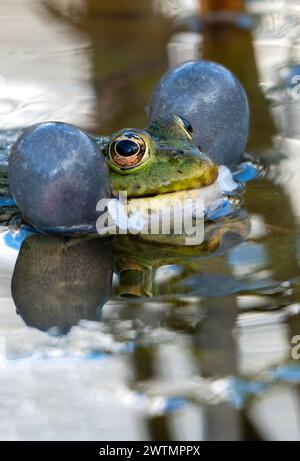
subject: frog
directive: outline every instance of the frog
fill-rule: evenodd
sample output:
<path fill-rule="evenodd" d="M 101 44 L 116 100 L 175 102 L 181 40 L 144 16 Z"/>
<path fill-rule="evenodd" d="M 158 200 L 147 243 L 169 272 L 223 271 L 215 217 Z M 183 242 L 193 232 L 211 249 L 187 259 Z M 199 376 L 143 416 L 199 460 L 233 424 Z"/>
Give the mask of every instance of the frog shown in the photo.
<path fill-rule="evenodd" d="M 150 241 L 153 235 L 156 242 L 160 239 L 159 235 L 165 234 L 159 231 L 164 215 L 170 224 L 170 231 L 164 232 L 173 236 L 167 240 L 174 245 L 181 245 L 182 241 L 186 242 L 186 234 L 182 232 L 176 233 L 174 221 L 176 212 L 182 222 L 184 213 L 194 214 L 197 199 L 203 199 L 201 218 L 210 209 L 219 205 L 222 198 L 222 192 L 219 186 L 219 178 L 220 166 L 198 147 L 193 140 L 193 128 L 190 122 L 181 115 L 175 114 L 157 118 L 146 129 L 126 128 L 116 132 L 109 137 L 101 137 L 97 139 L 101 150 L 107 159 L 112 195 L 120 200 L 116 203 L 118 210 L 110 207 L 110 216 L 121 230 L 124 225 Z M 126 208 L 120 209 L 125 194 L 126 200 Z M 106 228 L 98 227 L 98 233 L 106 232 Z M 163 243 L 167 239 L 163 235 Z M 179 236 L 183 236 L 183 241 Z"/>
<path fill-rule="evenodd" d="M 236 168 L 242 161 L 247 140 L 249 124 L 249 109 L 246 94 L 241 84 L 231 72 L 218 64 L 206 61 L 191 61 L 168 71 L 158 82 L 148 104 L 148 127 L 144 129 L 123 129 L 109 136 L 95 136 L 78 127 L 63 122 L 44 122 L 25 129 L 12 147 L 8 162 L 4 161 L 7 152 L 0 149 L 0 171 L 1 187 L 5 192 L 7 171 L 10 190 L 26 222 L 43 231 L 61 233 L 89 233 L 95 230 L 95 223 L 99 214 L 96 209 L 99 201 L 104 198 L 119 197 L 121 192 L 126 193 L 132 210 L 148 207 L 147 201 L 154 197 L 159 199 L 159 206 L 164 207 L 168 202 L 178 200 L 182 203 L 188 198 L 201 198 L 213 205 L 221 198 L 218 189 L 221 167 Z M 230 174 L 225 171 L 230 183 Z"/>
<path fill-rule="evenodd" d="M 193 142 L 193 129 L 189 121 L 180 115 L 174 114 L 155 119 L 146 129 L 125 128 L 108 136 L 94 136 L 75 126 L 61 122 L 44 122 L 28 128 L 18 138 L 8 153 L 8 177 L 10 190 L 24 219 L 33 228 L 49 233 L 74 234 L 84 234 L 95 233 L 97 220 L 99 216 L 98 202 L 102 200 L 118 199 L 126 193 L 129 206 L 127 216 L 144 219 L 149 207 L 154 208 L 158 221 L 160 211 L 171 204 L 179 203 L 181 207 L 188 199 L 203 198 L 206 203 L 216 203 L 222 195 L 218 186 L 220 167 Z"/>
<path fill-rule="evenodd" d="M 174 115 L 163 118 L 159 118 L 150 124 L 145 130 L 125 128 L 115 133 L 108 139 L 97 138 L 99 143 L 108 162 L 111 188 L 114 196 L 121 191 L 126 191 L 128 198 L 149 197 L 169 193 L 201 188 L 211 185 L 216 181 L 218 174 L 217 165 L 193 143 L 193 128 L 189 121 L 180 115 Z"/>

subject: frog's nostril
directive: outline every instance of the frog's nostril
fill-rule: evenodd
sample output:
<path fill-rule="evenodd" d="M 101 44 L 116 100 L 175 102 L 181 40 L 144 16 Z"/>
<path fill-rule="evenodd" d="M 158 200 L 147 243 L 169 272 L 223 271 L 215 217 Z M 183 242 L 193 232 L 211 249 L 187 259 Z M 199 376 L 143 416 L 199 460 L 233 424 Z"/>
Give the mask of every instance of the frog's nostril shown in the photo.
<path fill-rule="evenodd" d="M 173 153 L 173 158 L 180 158 L 184 156 L 184 151 L 182 150 L 178 150 Z"/>

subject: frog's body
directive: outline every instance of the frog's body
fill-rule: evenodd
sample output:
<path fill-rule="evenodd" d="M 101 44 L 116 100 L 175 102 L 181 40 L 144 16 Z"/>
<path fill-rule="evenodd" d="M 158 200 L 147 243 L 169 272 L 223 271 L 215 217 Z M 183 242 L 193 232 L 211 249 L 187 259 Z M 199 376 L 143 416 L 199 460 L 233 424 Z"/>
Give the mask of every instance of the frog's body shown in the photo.
<path fill-rule="evenodd" d="M 10 184 L 18 205 L 24 217 L 32 226 L 47 232 L 66 233 L 93 233 L 98 215 L 96 204 L 100 199 L 127 195 L 128 207 L 125 212 L 131 220 L 124 226 L 131 225 L 139 233 L 143 233 L 149 221 L 149 208 L 152 221 L 161 221 L 161 211 L 176 205 L 176 211 L 183 211 L 187 200 L 204 199 L 206 205 L 217 203 L 221 196 L 218 184 L 218 167 L 209 157 L 200 151 L 193 141 L 193 130 L 188 121 L 176 115 L 155 120 L 146 130 L 124 129 L 108 137 L 99 137 L 95 139 L 69 125 L 60 123 L 47 123 L 34 126 L 24 132 L 11 149 L 13 159 L 9 161 Z M 89 216 L 87 222 L 84 217 L 85 208 L 77 198 L 79 190 L 88 191 Z M 65 162 L 74 163 L 72 150 L 69 149 L 70 139 L 75 143 L 86 144 L 83 150 L 76 149 L 76 166 L 65 168 Z M 52 143 L 45 151 L 45 137 L 52 137 Z M 117 227 L 122 228 L 124 220 L 117 219 Z M 85 159 L 88 155 L 91 163 L 88 169 Z M 67 207 L 62 197 L 71 200 Z M 98 182 L 91 182 L 91 177 L 98 177 Z M 53 160 L 53 155 L 57 155 L 57 160 Z M 137 218 L 140 223 L 136 229 Z M 32 165 L 28 168 L 29 158 Z M 56 148 L 60 148 L 59 155 Z M 39 193 L 32 194 L 40 189 Z"/>
<path fill-rule="evenodd" d="M 219 174 L 216 164 L 234 167 L 241 161 L 248 135 L 249 113 L 246 95 L 240 83 L 228 70 L 212 62 L 196 61 L 187 63 L 169 71 L 159 82 L 152 96 L 149 106 L 150 126 L 144 130 L 124 129 L 108 137 L 95 138 L 79 128 L 65 123 L 55 122 L 45 122 L 27 128 L 14 144 L 7 164 L 7 148 L 0 150 L 0 190 L 5 196 L 8 176 L 10 190 L 26 222 L 43 231 L 58 233 L 93 233 L 100 209 L 98 205 L 100 200 L 118 196 L 125 191 L 130 205 L 141 209 L 141 198 L 147 210 L 147 202 L 153 197 L 159 198 L 161 207 L 177 198 L 181 204 L 188 198 L 203 198 L 215 202 L 220 196 L 218 186 L 224 182 Z"/>

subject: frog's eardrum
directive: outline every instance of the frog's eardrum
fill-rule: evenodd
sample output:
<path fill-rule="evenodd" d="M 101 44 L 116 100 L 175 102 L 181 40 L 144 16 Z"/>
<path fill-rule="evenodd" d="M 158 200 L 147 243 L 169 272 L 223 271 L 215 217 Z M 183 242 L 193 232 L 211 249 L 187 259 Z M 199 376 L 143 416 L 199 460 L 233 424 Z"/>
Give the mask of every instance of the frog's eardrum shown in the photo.
<path fill-rule="evenodd" d="M 160 117 L 172 114 L 176 114 L 185 117 L 192 124 L 194 141 L 202 151 L 207 153 L 218 164 L 233 165 L 239 162 L 246 146 L 249 128 L 249 108 L 247 98 L 242 85 L 232 73 L 221 65 L 208 61 L 190 61 L 182 64 L 167 72 L 158 83 L 151 98 L 149 118 L 151 122 Z"/>
<path fill-rule="evenodd" d="M 14 145 L 10 154 L 8 171 L 10 187 L 17 204 L 20 209 L 25 220 L 36 228 L 50 232 L 70 233 L 94 231 L 97 217 L 96 205 L 99 200 L 110 197 L 110 186 L 108 170 L 105 158 L 100 151 L 96 141 L 89 135 L 75 126 L 59 122 L 45 122 L 30 127 L 21 135 Z"/>

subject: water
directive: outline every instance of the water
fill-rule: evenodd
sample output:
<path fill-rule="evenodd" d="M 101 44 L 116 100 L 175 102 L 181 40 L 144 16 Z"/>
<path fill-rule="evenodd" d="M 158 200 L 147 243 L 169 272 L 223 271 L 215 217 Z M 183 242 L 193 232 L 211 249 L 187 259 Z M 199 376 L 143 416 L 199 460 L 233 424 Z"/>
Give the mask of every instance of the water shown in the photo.
<path fill-rule="evenodd" d="M 147 117 L 145 109 L 156 81 L 168 67 L 187 59 L 203 57 L 221 62 L 234 71 L 245 85 L 251 106 L 252 120 L 248 151 L 257 153 L 265 166 L 260 175 L 251 163 L 237 174 L 246 184 L 243 211 L 236 216 L 222 219 L 208 229 L 207 243 L 196 249 L 165 246 L 135 240 L 89 241 L 74 245 L 62 253 L 64 239 L 41 236 L 28 239 L 19 252 L 22 241 L 28 237 L 28 229 L 6 225 L 10 203 L 2 202 L 0 245 L 0 438 L 7 440 L 117 440 L 229 440 L 300 440 L 299 393 L 300 371 L 297 350 L 297 337 L 300 333 L 299 145 L 299 92 L 297 76 L 300 72 L 299 3 L 295 1 L 249 1 L 247 5 L 252 16 L 253 30 L 215 27 L 203 29 L 196 15 L 197 1 L 121 1 L 15 1 L 0 4 L 1 39 L 0 114 L 2 146 L 11 143 L 21 127 L 45 120 L 62 120 L 77 124 L 96 133 L 107 134 L 126 126 L 145 127 Z"/>

